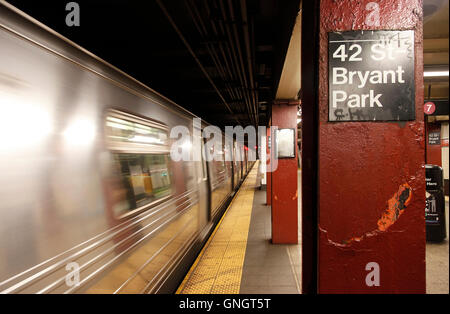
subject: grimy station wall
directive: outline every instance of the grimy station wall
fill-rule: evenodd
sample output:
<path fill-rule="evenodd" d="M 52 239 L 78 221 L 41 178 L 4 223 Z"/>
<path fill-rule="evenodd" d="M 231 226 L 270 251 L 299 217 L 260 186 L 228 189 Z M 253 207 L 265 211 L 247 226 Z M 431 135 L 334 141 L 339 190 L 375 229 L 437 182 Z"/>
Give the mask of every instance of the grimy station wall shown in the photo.
<path fill-rule="evenodd" d="M 367 1 L 321 0 L 320 4 L 319 83 L 318 196 L 319 223 L 318 264 L 318 293 L 425 293 L 425 194 L 423 97 L 422 14 L 422 2 L 418 0 L 391 0 Z M 331 100 L 333 90 L 337 99 Z M 333 87 L 332 70 L 335 74 Z"/>

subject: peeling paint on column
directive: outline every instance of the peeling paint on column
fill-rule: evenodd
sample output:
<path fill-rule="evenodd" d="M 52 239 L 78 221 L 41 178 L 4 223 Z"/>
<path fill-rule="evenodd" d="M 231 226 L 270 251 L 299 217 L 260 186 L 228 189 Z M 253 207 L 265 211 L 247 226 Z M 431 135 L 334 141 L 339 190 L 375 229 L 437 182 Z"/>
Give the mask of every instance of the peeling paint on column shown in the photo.
<path fill-rule="evenodd" d="M 409 205 L 412 195 L 412 191 L 410 186 L 406 183 L 400 186 L 398 191 L 388 202 L 388 207 L 383 214 L 381 218 L 377 223 L 379 231 L 385 231 L 401 216 L 405 209 Z"/>
<path fill-rule="evenodd" d="M 387 202 L 387 207 L 380 218 L 377 223 L 378 228 L 359 236 L 351 237 L 350 239 L 344 240 L 341 243 L 328 239 L 329 244 L 339 247 L 348 247 L 354 242 L 361 242 L 364 238 L 371 237 L 376 235 L 380 232 L 384 232 L 396 222 L 403 213 L 410 202 L 412 197 L 412 190 L 408 183 L 405 183 L 400 186 L 398 190 Z M 319 230 L 322 232 L 327 233 L 326 230 L 319 227 Z"/>

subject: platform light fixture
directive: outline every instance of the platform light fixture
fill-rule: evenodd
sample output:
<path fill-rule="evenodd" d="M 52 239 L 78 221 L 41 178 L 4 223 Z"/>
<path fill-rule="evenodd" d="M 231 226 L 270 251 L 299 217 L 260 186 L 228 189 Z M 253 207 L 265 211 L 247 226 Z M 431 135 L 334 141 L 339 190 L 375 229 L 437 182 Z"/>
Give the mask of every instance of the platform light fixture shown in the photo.
<path fill-rule="evenodd" d="M 449 76 L 449 72 L 448 70 L 446 71 L 425 71 L 424 73 L 424 77 L 442 77 Z"/>
<path fill-rule="evenodd" d="M 430 66 L 425 66 L 424 69 L 424 77 L 430 78 L 437 77 L 448 77 L 449 75 L 449 69 L 448 65 L 434 65 Z"/>

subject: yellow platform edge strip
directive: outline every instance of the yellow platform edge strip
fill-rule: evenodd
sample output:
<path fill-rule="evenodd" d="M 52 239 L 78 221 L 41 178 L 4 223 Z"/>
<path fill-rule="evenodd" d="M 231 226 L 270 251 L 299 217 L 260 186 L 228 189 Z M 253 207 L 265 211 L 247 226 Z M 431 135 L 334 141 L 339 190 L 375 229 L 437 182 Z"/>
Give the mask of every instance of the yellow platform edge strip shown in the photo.
<path fill-rule="evenodd" d="M 176 294 L 182 294 L 185 287 L 191 276 L 197 267 L 203 256 L 209 247 L 217 232 L 220 228 L 223 221 L 227 215 L 227 214 L 232 207 L 234 202 L 238 197 L 241 193 L 241 192 L 245 190 L 244 187 L 249 179 L 253 171 L 258 171 L 258 162 L 255 162 L 241 186 L 239 190 L 236 192 L 227 208 L 219 221 L 213 231 L 209 238 L 191 267 L 180 285 L 175 293 Z M 240 285 L 241 275 L 242 271 L 243 263 L 245 259 L 245 248 L 244 250 L 244 258 L 242 259 L 241 268 L 240 266 L 241 272 L 239 278 L 239 287 Z M 252 191 L 251 204 L 250 206 L 252 210 L 253 205 L 254 191 Z M 247 243 L 248 232 L 245 240 Z M 249 223 L 248 225 L 247 231 L 249 229 Z"/>

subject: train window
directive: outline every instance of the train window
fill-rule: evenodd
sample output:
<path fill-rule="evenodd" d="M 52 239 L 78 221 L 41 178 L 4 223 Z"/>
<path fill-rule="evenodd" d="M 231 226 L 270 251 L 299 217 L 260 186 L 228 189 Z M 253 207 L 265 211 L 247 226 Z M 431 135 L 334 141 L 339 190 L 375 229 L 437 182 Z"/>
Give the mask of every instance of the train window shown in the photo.
<path fill-rule="evenodd" d="M 172 183 L 169 165 L 170 161 L 168 146 L 168 134 L 164 125 L 127 114 L 116 111 L 110 111 L 105 122 L 105 128 L 108 146 L 111 151 L 113 174 L 112 210 L 116 217 L 121 217 L 127 214 L 166 197 L 172 195 Z"/>
<path fill-rule="evenodd" d="M 195 172 L 196 170 L 194 162 L 183 162 L 182 164 L 184 176 L 185 181 L 187 190 L 190 190 L 195 188 L 197 184 L 196 179 L 196 174 Z"/>
<path fill-rule="evenodd" d="M 113 168 L 116 172 L 116 177 L 120 181 L 115 191 L 115 201 L 113 207 L 113 211 L 117 217 L 165 197 L 171 195 L 171 178 L 168 167 L 169 163 L 169 155 L 159 154 L 141 154 L 113 153 Z"/>
<path fill-rule="evenodd" d="M 219 160 L 215 160 L 213 161 L 216 174 L 218 175 L 223 173 L 225 171 L 225 167 L 224 156 L 222 151 L 221 150 L 218 154 L 218 159 L 221 159 Z"/>
<path fill-rule="evenodd" d="M 214 161 L 216 173 L 219 174 L 224 172 L 225 170 L 225 165 L 223 160 L 218 160 L 220 161 Z"/>
<path fill-rule="evenodd" d="M 210 156 L 214 156 L 214 158 L 212 161 L 213 168 L 215 173 L 218 175 L 224 172 L 225 170 L 224 152 L 222 147 L 216 143 L 210 148 Z"/>
<path fill-rule="evenodd" d="M 163 147 L 168 145 L 168 134 L 166 130 L 162 125 L 129 115 L 122 114 L 115 111 L 112 111 L 106 118 L 106 132 L 108 141 L 111 147 L 113 144 L 115 148 L 123 148 L 130 147 L 135 149 L 139 147 L 145 149 L 152 146 L 155 147 Z"/>

